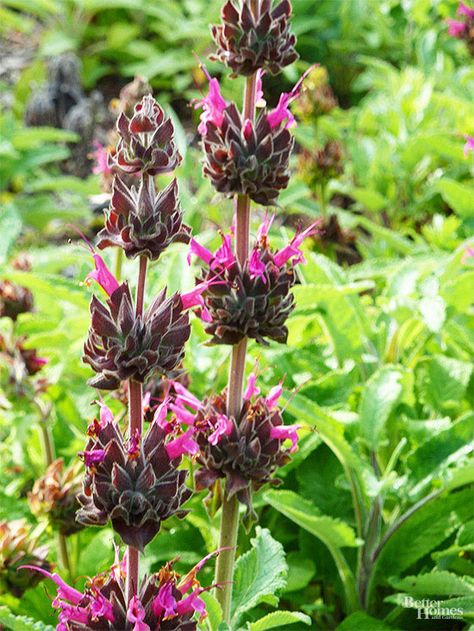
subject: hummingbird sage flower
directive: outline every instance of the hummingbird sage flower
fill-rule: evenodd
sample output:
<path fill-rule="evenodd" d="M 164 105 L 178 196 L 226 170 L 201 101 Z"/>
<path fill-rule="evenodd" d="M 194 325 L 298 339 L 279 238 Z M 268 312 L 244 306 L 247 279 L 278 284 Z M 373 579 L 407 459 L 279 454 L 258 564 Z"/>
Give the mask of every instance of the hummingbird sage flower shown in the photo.
<path fill-rule="evenodd" d="M 258 489 L 265 484 L 278 485 L 281 481 L 273 476 L 276 470 L 290 460 L 290 456 L 297 448 L 299 425 L 285 425 L 278 404 L 282 391 L 281 384 L 272 388 L 266 397 L 260 395 L 260 390 L 256 385 L 256 374 L 251 372 L 245 392 L 243 406 L 240 414 L 236 417 L 228 415 L 225 392 L 208 397 L 201 403 L 190 392 L 183 388 L 175 395 L 174 410 L 182 409 L 183 414 L 177 418 L 182 422 L 188 424 L 200 449 L 196 457 L 197 469 L 195 475 L 195 482 L 198 489 L 213 489 L 216 481 L 222 477 L 225 481 L 225 490 L 229 498 L 234 495 L 247 507 L 246 520 L 247 524 L 256 519 L 252 504 L 252 492 Z"/>
<path fill-rule="evenodd" d="M 142 550 L 158 532 L 162 521 L 173 515 L 183 517 L 186 513 L 180 506 L 190 497 L 191 492 L 185 485 L 187 471 L 178 469 L 184 450 L 170 450 L 165 441 L 168 433 L 156 422 L 152 422 L 145 434 L 134 434 L 126 439 L 107 407 L 103 405 L 100 420 L 95 419 L 88 429 L 89 442 L 81 454 L 87 469 L 83 484 L 83 490 L 78 497 L 81 506 L 76 518 L 82 525 L 104 525 L 110 520 L 114 529 L 126 544 Z"/>
<path fill-rule="evenodd" d="M 267 69 L 273 74 L 277 74 L 285 67 L 299 58 L 295 48 L 296 38 L 290 29 L 291 5 L 289 0 L 282 0 L 274 4 L 271 0 L 263 0 L 257 10 L 257 4 L 249 0 L 227 0 L 221 11 L 221 24 L 210 27 L 218 50 L 212 57 L 220 61 L 229 67 L 235 75 L 251 76 L 259 69 Z"/>
<path fill-rule="evenodd" d="M 305 262 L 300 247 L 305 238 L 317 232 L 315 224 L 295 235 L 287 246 L 275 252 L 269 245 L 268 232 L 271 222 L 267 216 L 260 229 L 246 264 L 242 267 L 236 258 L 232 248 L 232 234 L 222 236 L 222 245 L 214 254 L 193 239 L 190 244 L 190 255 L 194 255 L 201 259 L 206 265 L 201 274 L 200 281 L 208 285 L 202 294 L 203 306 L 198 308 L 198 312 L 203 320 L 206 332 L 212 336 L 212 344 L 235 344 L 245 337 L 256 339 L 260 344 L 267 344 L 267 338 L 285 344 L 288 333 L 285 323 L 294 306 L 294 300 L 290 291 L 296 280 L 294 265 Z"/>
<path fill-rule="evenodd" d="M 282 94 L 276 107 L 270 111 L 262 110 L 255 122 L 245 119 L 234 103 L 229 103 L 222 97 L 218 82 L 204 70 L 209 81 L 209 94 L 196 103 L 194 107 L 202 107 L 201 121 L 198 129 L 201 135 L 204 152 L 204 163 L 203 172 L 210 180 L 216 190 L 226 196 L 247 195 L 255 202 L 264 205 L 274 204 L 281 190 L 287 187 L 289 179 L 289 158 L 295 141 L 287 129 L 297 124 L 288 106 L 301 95 L 303 81 L 310 68 L 297 83 L 291 92 Z"/>
<path fill-rule="evenodd" d="M 28 564 L 23 565 L 21 574 L 37 581 L 44 577 L 54 582 L 57 589 L 53 607 L 59 611 L 59 623 L 56 628 L 59 631 L 196 631 L 198 622 L 206 616 L 205 601 L 199 596 L 209 589 L 201 586 L 197 577 L 198 573 L 209 559 L 218 554 L 219 550 L 206 556 L 184 576 L 180 576 L 173 568 L 173 561 L 169 562 L 156 573 L 142 580 L 136 594 L 128 602 L 126 592 L 126 567 L 125 558 L 120 562 L 117 553 L 114 565 L 107 571 L 87 580 L 82 592 L 69 585 L 56 573 Z"/>
<path fill-rule="evenodd" d="M 470 7 L 465 2 L 460 2 L 457 12 L 459 19 L 447 19 L 448 29 L 448 34 L 453 37 L 464 40 L 471 56 L 474 56 L 474 8 Z"/>

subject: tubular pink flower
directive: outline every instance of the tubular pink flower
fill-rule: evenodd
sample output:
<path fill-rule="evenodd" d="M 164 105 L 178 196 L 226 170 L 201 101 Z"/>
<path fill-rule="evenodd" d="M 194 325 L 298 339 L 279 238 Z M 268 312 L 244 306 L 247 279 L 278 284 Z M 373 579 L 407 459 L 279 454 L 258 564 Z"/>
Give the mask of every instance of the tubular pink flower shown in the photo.
<path fill-rule="evenodd" d="M 281 425 L 272 428 L 270 432 L 271 438 L 283 441 L 285 440 L 289 440 L 293 443 L 290 449 L 290 453 L 296 452 L 298 438 L 297 431 L 302 427 L 299 425 Z"/>
<path fill-rule="evenodd" d="M 93 450 L 80 452 L 79 455 L 83 457 L 85 466 L 88 468 L 93 467 L 94 465 L 104 461 L 106 455 L 104 449 L 95 449 Z"/>
<path fill-rule="evenodd" d="M 54 582 L 58 587 L 55 601 L 61 598 L 67 600 L 74 605 L 79 604 L 83 597 L 83 594 L 74 588 L 70 587 L 57 573 L 51 573 L 39 567 L 30 565 L 23 565 L 17 569 L 29 569 L 40 573 Z"/>
<path fill-rule="evenodd" d="M 100 174 L 109 175 L 113 172 L 109 165 L 108 156 L 108 152 L 106 148 L 98 141 L 94 141 L 94 150 L 92 154 L 95 164 L 92 170 L 93 174 Z"/>
<path fill-rule="evenodd" d="M 168 428 L 170 424 L 166 422 L 166 418 L 168 413 L 168 407 L 169 401 L 167 396 L 162 403 L 158 406 L 154 413 L 153 419 L 153 423 L 157 423 L 161 428 L 166 429 Z"/>
<path fill-rule="evenodd" d="M 235 260 L 235 256 L 232 249 L 232 238 L 230 234 L 226 235 L 222 235 L 223 244 L 216 251 L 210 268 L 215 267 L 215 262 L 227 268 L 229 266 L 233 264 Z"/>
<path fill-rule="evenodd" d="M 198 398 L 194 395 L 184 386 L 179 382 L 171 380 L 170 383 L 177 395 L 176 400 L 181 402 L 196 410 L 201 409 L 201 403 Z"/>
<path fill-rule="evenodd" d="M 265 213 L 264 219 L 262 223 L 259 227 L 257 233 L 257 239 L 259 242 L 267 237 L 272 224 L 275 218 L 275 214 L 269 215 L 268 210 Z"/>
<path fill-rule="evenodd" d="M 253 372 L 249 374 L 246 389 L 243 396 L 246 401 L 249 401 L 253 396 L 257 396 L 260 392 L 260 388 L 256 386 L 257 375 Z"/>
<path fill-rule="evenodd" d="M 283 390 L 281 383 L 272 388 L 265 399 L 265 401 L 270 409 L 276 407 L 278 399 L 281 397 Z"/>
<path fill-rule="evenodd" d="M 57 608 L 61 608 L 61 613 L 60 611 L 59 618 L 60 624 L 56 628 L 57 631 L 66 630 L 64 631 L 69 631 L 70 628 L 68 624 L 70 621 L 77 622 L 83 624 L 87 624 L 89 621 L 89 612 L 84 608 L 80 607 L 72 606 L 66 603 L 60 602 Z M 53 600 L 53 607 L 55 606 Z"/>
<path fill-rule="evenodd" d="M 233 427 L 233 423 L 227 416 L 223 414 L 219 414 L 217 417 L 217 422 L 214 427 L 214 431 L 209 435 L 208 439 L 209 443 L 213 445 L 217 445 L 221 438 L 225 435 L 229 435 L 232 431 Z"/>
<path fill-rule="evenodd" d="M 162 616 L 165 618 L 169 618 L 176 615 L 176 601 L 172 593 L 173 588 L 171 582 L 168 582 L 161 586 L 157 596 L 155 598 L 152 603 L 152 609 L 154 614 L 158 617 Z"/>
<path fill-rule="evenodd" d="M 203 322 L 207 323 L 211 323 L 213 321 L 212 316 L 210 312 L 207 308 L 208 307 L 202 307 L 200 311 L 199 316 Z"/>
<path fill-rule="evenodd" d="M 465 135 L 464 137 L 466 141 L 465 145 L 464 146 L 464 156 L 467 157 L 470 151 L 474 152 L 474 138 L 473 136 Z"/>
<path fill-rule="evenodd" d="M 254 249 L 250 257 L 249 262 L 249 273 L 251 278 L 261 277 L 265 285 L 267 282 L 265 275 L 266 266 L 260 259 L 259 249 Z"/>
<path fill-rule="evenodd" d="M 202 619 L 205 614 L 205 604 L 203 600 L 198 596 L 205 590 L 202 588 L 197 588 L 190 594 L 185 598 L 181 600 L 176 603 L 176 610 L 178 614 L 183 615 L 187 613 L 194 612 L 198 612 Z"/>
<path fill-rule="evenodd" d="M 315 64 L 306 70 L 294 87 L 289 93 L 281 93 L 277 106 L 267 114 L 267 120 L 271 128 L 273 129 L 280 125 L 285 121 L 285 128 L 289 128 L 296 125 L 295 119 L 288 106 L 301 95 L 303 83 L 306 77 L 313 69 Z"/>
<path fill-rule="evenodd" d="M 165 447 L 168 455 L 171 460 L 177 459 L 184 454 L 188 454 L 193 455 L 199 452 L 199 446 L 197 442 L 193 440 L 192 436 L 195 434 L 195 430 L 192 426 L 188 430 L 170 442 Z"/>
<path fill-rule="evenodd" d="M 466 26 L 465 23 L 453 19 L 447 18 L 448 28 L 448 34 L 453 37 L 458 38 L 462 38 L 466 30 Z"/>
<path fill-rule="evenodd" d="M 265 74 L 265 69 L 259 68 L 256 73 L 256 107 L 265 107 L 266 103 L 264 96 L 262 81 L 263 77 Z"/>
<path fill-rule="evenodd" d="M 140 431 L 137 428 L 131 437 L 130 436 L 129 443 L 129 447 L 127 452 L 129 457 L 132 459 L 136 459 L 138 457 L 140 449 L 140 445 L 141 435 Z"/>
<path fill-rule="evenodd" d="M 184 310 L 199 305 L 204 307 L 204 301 L 201 294 L 209 287 L 210 283 L 209 281 L 205 281 L 198 284 L 190 291 L 181 295 L 181 299 Z"/>
<path fill-rule="evenodd" d="M 85 284 L 89 284 L 90 280 L 95 280 L 110 297 L 119 286 L 119 284 L 111 272 L 110 272 L 101 256 L 97 254 L 93 254 L 93 258 L 95 263 L 95 269 L 88 274 L 85 280 Z"/>
<path fill-rule="evenodd" d="M 110 409 L 104 402 L 99 400 L 97 402 L 100 407 L 100 421 L 101 427 L 105 427 L 108 424 L 114 422 L 114 417 Z"/>
<path fill-rule="evenodd" d="M 134 597 L 130 600 L 127 612 L 127 620 L 135 624 L 132 631 L 151 631 L 149 626 L 145 623 L 143 621 L 145 617 L 146 613 L 141 602 L 136 596 L 132 596 Z"/>
<path fill-rule="evenodd" d="M 91 601 L 90 606 L 90 612 L 93 619 L 101 617 L 105 617 L 108 621 L 113 622 L 114 620 L 113 607 L 111 603 L 98 591 L 94 595 Z"/>
<path fill-rule="evenodd" d="M 206 136 L 208 122 L 213 123 L 218 129 L 222 125 L 223 119 L 223 112 L 228 104 L 222 96 L 219 83 L 216 78 L 211 78 L 205 67 L 201 66 L 209 82 L 209 90 L 207 95 L 200 100 L 197 100 L 194 107 L 197 109 L 202 107 L 203 110 L 200 116 L 200 123 L 198 127 L 198 131 L 202 136 Z"/>
<path fill-rule="evenodd" d="M 317 230 L 317 225 L 315 222 L 305 230 L 295 235 L 292 239 L 289 244 L 276 253 L 274 257 L 274 262 L 279 268 L 285 264 L 290 260 L 293 265 L 305 262 L 304 255 L 299 249 L 300 246 L 307 237 L 313 235 Z"/>
<path fill-rule="evenodd" d="M 173 411 L 176 416 L 177 420 L 181 423 L 193 426 L 195 418 L 194 414 L 190 412 L 183 407 L 177 404 L 171 403 L 169 407 Z"/>
<path fill-rule="evenodd" d="M 459 5 L 457 12 L 458 15 L 463 15 L 470 19 L 474 19 L 474 8 L 472 8 L 468 7 L 465 3 L 461 2 Z"/>
<path fill-rule="evenodd" d="M 206 248 L 200 244 L 193 238 L 191 238 L 187 258 L 188 264 L 190 264 L 191 256 L 195 255 L 202 259 L 205 263 L 210 264 L 214 256 L 211 251 Z"/>
<path fill-rule="evenodd" d="M 177 589 L 184 595 L 194 584 L 196 580 L 196 576 L 208 560 L 217 555 L 224 550 L 229 550 L 233 548 L 227 547 L 222 547 L 210 553 L 204 557 L 182 578 L 180 582 L 177 586 Z"/>

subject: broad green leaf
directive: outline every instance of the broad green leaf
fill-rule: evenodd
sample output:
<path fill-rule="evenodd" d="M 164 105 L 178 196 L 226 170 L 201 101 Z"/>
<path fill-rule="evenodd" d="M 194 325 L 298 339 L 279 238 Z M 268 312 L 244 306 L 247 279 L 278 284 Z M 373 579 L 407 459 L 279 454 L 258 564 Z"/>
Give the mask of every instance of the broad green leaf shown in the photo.
<path fill-rule="evenodd" d="M 206 605 L 206 611 L 207 615 L 204 624 L 206 628 L 210 631 L 218 631 L 219 626 L 222 619 L 222 610 L 220 605 L 216 598 L 209 592 L 203 592 L 200 596 L 204 601 Z"/>
<path fill-rule="evenodd" d="M 0 623 L 2 623 L 8 631 L 54 631 L 53 627 L 40 621 L 36 621 L 26 616 L 15 616 L 6 606 L 0 606 Z"/>
<path fill-rule="evenodd" d="M 311 618 L 305 614 L 300 612 L 286 611 L 281 611 L 273 612 L 267 615 L 255 622 L 249 623 L 248 626 L 249 631 L 265 631 L 269 629 L 279 628 L 299 622 L 309 625 L 311 624 Z"/>
<path fill-rule="evenodd" d="M 378 191 L 366 188 L 354 188 L 350 190 L 350 195 L 358 202 L 369 211 L 374 212 L 380 211 L 387 206 L 387 199 L 382 195 Z"/>
<path fill-rule="evenodd" d="M 352 528 L 343 521 L 321 514 L 315 505 L 293 492 L 284 490 L 279 491 L 275 490 L 271 490 L 264 493 L 264 499 L 277 510 L 306 530 L 323 541 L 328 548 L 357 547 L 359 543 Z"/>
<path fill-rule="evenodd" d="M 382 620 L 374 618 L 363 612 L 355 612 L 349 616 L 337 627 L 336 631 L 403 631 L 396 627 L 389 625 Z"/>
<path fill-rule="evenodd" d="M 278 599 L 276 592 L 285 587 L 288 568 L 285 559 L 283 546 L 271 537 L 269 530 L 257 527 L 255 538 L 251 539 L 252 548 L 247 552 L 239 557 L 235 565 L 234 578 L 234 586 L 231 617 L 232 621 L 232 627 L 236 627 L 243 613 L 251 609 L 261 602 L 277 605 Z"/>
<path fill-rule="evenodd" d="M 398 576 L 448 538 L 464 522 L 472 518 L 473 514 L 472 497 L 472 490 L 468 488 L 449 495 L 443 494 L 428 502 L 405 520 L 398 527 L 383 545 L 372 569 L 371 586 L 374 587 L 378 579 L 383 581 L 382 577 L 389 577 Z"/>
<path fill-rule="evenodd" d="M 463 184 L 449 178 L 441 178 L 436 184 L 436 188 L 440 193 L 443 198 L 457 214 L 466 219 L 474 217 L 474 186 Z"/>
<path fill-rule="evenodd" d="M 416 596 L 464 596 L 474 594 L 474 581 L 468 577 L 463 578 L 455 574 L 445 571 L 435 571 L 428 573 L 420 574 L 416 576 L 408 576 L 401 579 L 394 578 L 390 579 L 390 583 L 395 589 L 407 592 Z"/>
<path fill-rule="evenodd" d="M 467 386 L 473 370 L 473 364 L 442 355 L 435 355 L 420 366 L 422 397 L 435 411 L 456 410 L 465 395 Z"/>
<path fill-rule="evenodd" d="M 287 584 L 284 590 L 285 593 L 300 590 L 306 587 L 316 572 L 316 566 L 312 559 L 309 558 L 301 552 L 291 552 L 286 559 L 288 566 L 288 573 Z"/>
<path fill-rule="evenodd" d="M 400 369 L 394 366 L 384 366 L 371 376 L 366 385 L 363 391 L 359 407 L 359 421 L 361 433 L 371 450 L 375 451 L 378 447 L 387 421 L 392 411 L 399 400 L 402 394 L 403 387 L 401 382 L 402 378 L 402 373 Z"/>

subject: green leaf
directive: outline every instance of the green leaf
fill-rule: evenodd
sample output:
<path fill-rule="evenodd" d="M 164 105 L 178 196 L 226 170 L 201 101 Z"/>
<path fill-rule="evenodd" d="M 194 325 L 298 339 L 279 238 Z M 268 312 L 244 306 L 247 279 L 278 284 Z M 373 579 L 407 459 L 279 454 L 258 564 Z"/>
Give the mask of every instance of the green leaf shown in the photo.
<path fill-rule="evenodd" d="M 4 263 L 7 259 L 10 249 L 14 245 L 21 230 L 21 221 L 16 212 L 13 206 L 10 205 L 5 207 L 0 217 L 0 233 L 3 237 L 0 241 L 0 263 Z"/>
<path fill-rule="evenodd" d="M 442 178 L 436 183 L 435 187 L 440 193 L 444 200 L 457 214 L 466 219 L 474 217 L 474 188 L 465 184 L 460 183 L 448 178 Z"/>
<path fill-rule="evenodd" d="M 395 589 L 407 592 L 415 596 L 464 596 L 474 594 L 474 582 L 467 577 L 465 579 L 455 574 L 445 571 L 434 571 L 434 572 L 422 574 L 415 576 L 408 576 L 401 579 L 395 578 L 390 579 L 390 583 Z"/>
<path fill-rule="evenodd" d="M 341 520 L 335 519 L 326 515 L 322 515 L 316 506 L 292 491 L 283 490 L 279 491 L 271 490 L 264 493 L 264 499 L 276 509 L 284 515 L 321 540 L 329 549 L 347 547 L 357 547 L 359 543 L 353 530 L 350 526 Z"/>
<path fill-rule="evenodd" d="M 374 618 L 363 612 L 355 612 L 349 616 L 337 627 L 336 631 L 401 631 L 394 627 L 389 625 L 381 620 Z"/>
<path fill-rule="evenodd" d="M 273 612 L 267 615 L 255 622 L 249 623 L 248 626 L 249 631 L 265 631 L 269 629 L 277 628 L 293 624 L 299 622 L 309 625 L 311 624 L 311 618 L 305 614 L 300 612 L 286 611 L 276 611 L 278 612 Z"/>
<path fill-rule="evenodd" d="M 231 617 L 232 621 L 232 627 L 236 627 L 243 613 L 251 609 L 261 602 L 269 603 L 277 606 L 278 598 L 275 594 L 278 590 L 285 587 L 288 568 L 285 559 L 283 546 L 271 537 L 269 530 L 256 527 L 256 537 L 251 540 L 252 549 L 239 557 L 235 565 L 234 580 L 234 588 Z"/>
<path fill-rule="evenodd" d="M 473 370 L 473 364 L 441 355 L 435 355 L 420 366 L 422 382 L 420 386 L 422 390 L 422 396 L 429 405 L 436 411 L 444 412 L 442 411 L 456 410 L 465 395 L 467 386 Z"/>
<path fill-rule="evenodd" d="M 209 592 L 203 592 L 199 597 L 205 602 L 207 615 L 204 623 L 209 631 L 218 631 L 219 626 L 222 619 L 222 610 L 220 605 L 216 598 Z"/>
<path fill-rule="evenodd" d="M 25 616 L 15 616 L 6 606 L 0 606 L 0 621 L 8 631 L 54 631 L 53 627 L 44 623 L 41 621 L 37 621 Z"/>
<path fill-rule="evenodd" d="M 401 370 L 393 366 L 384 366 L 375 373 L 371 377 L 364 388 L 359 408 L 359 419 L 361 434 L 373 452 L 378 448 L 385 425 L 391 413 L 401 396 L 403 388 L 401 383 L 402 375 Z"/>

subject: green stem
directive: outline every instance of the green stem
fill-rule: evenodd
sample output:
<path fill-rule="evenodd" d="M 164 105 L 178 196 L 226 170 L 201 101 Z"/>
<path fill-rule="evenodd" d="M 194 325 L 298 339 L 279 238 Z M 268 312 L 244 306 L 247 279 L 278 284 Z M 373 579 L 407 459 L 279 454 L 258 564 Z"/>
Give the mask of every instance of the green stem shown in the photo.
<path fill-rule="evenodd" d="M 216 562 L 216 584 L 218 585 L 217 598 L 222 608 L 224 622 L 230 623 L 232 596 L 232 586 L 239 522 L 239 504 L 236 497 L 229 498 L 224 488 L 223 497 L 219 546 L 230 548 L 221 552 Z M 233 346 L 229 374 L 227 397 L 227 414 L 238 420 L 241 411 L 247 340 L 243 339 L 240 343 Z M 250 199 L 248 195 L 237 195 L 236 205 L 235 250 L 237 259 L 242 267 L 246 264 L 248 258 L 249 244 L 250 213 Z M 243 114 L 243 119 L 253 121 L 255 117 L 256 99 L 256 74 L 247 79 L 245 88 Z"/>
<path fill-rule="evenodd" d="M 319 186 L 319 193 L 320 209 L 322 217 L 326 220 L 328 212 L 327 206 L 326 195 L 326 184 L 325 182 L 321 182 Z"/>
<path fill-rule="evenodd" d="M 119 283 L 122 275 L 123 251 L 122 248 L 117 248 L 116 250 L 115 267 L 115 277 Z"/>
<path fill-rule="evenodd" d="M 133 380 L 129 380 L 128 391 L 129 389 L 129 438 L 137 433 L 141 434 L 143 421 L 142 392 L 142 384 Z M 137 594 L 139 579 L 139 558 L 140 554 L 139 550 L 131 546 L 127 547 L 126 592 L 127 604 Z M 145 256 L 141 256 L 140 259 L 138 279 L 136 293 L 136 316 L 141 317 L 143 313 L 145 286 L 147 267 L 147 260 Z"/>

